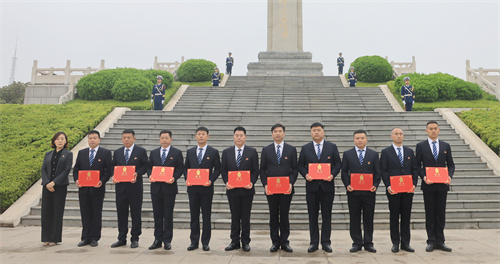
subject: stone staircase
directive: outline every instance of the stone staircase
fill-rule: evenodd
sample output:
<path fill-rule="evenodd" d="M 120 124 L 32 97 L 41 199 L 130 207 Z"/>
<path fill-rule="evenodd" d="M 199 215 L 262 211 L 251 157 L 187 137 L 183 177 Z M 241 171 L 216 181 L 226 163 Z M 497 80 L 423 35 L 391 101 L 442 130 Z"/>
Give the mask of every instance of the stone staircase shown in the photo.
<path fill-rule="evenodd" d="M 325 125 L 327 139 L 337 144 L 341 153 L 353 147 L 352 134 L 355 129 L 365 129 L 368 134 L 368 147 L 380 151 L 391 144 L 390 131 L 395 127 L 401 127 L 405 133 L 405 145 L 414 149 L 417 142 L 427 139 L 424 128 L 428 120 L 436 120 L 441 126 L 440 139 L 451 143 L 456 169 L 447 204 L 447 228 L 499 228 L 500 218 L 500 179 L 464 142 L 437 112 L 394 112 L 380 89 L 375 87 L 343 88 L 339 77 L 231 77 L 225 87 L 189 87 L 172 112 L 148 111 L 128 111 L 101 141 L 101 146 L 113 150 L 121 147 L 121 131 L 126 128 L 135 130 L 137 139 L 135 143 L 150 151 L 159 146 L 159 132 L 163 129 L 170 129 L 173 133 L 172 145 L 182 150 L 184 156 L 187 149 L 196 145 L 195 128 L 206 125 L 210 131 L 209 145 L 221 151 L 233 144 L 232 135 L 234 127 L 241 125 L 247 129 L 247 145 L 255 147 L 259 151 L 272 142 L 270 128 L 274 123 L 281 122 L 286 126 L 286 142 L 299 148 L 304 144 L 311 141 L 309 125 L 318 120 Z M 215 183 L 212 214 L 213 227 L 219 229 L 229 229 L 230 213 L 223 182 L 220 177 Z M 293 198 L 290 213 L 292 229 L 308 229 L 308 218 L 305 194 L 305 180 L 300 176 L 295 185 L 296 193 Z M 345 190 L 338 174 L 335 180 L 337 186 L 332 215 L 334 229 L 348 229 L 349 217 Z M 268 229 L 268 208 L 260 179 L 256 185 L 256 192 L 252 212 L 252 229 Z M 174 228 L 189 228 L 189 207 L 184 178 L 179 179 L 179 193 L 176 198 Z M 71 182 L 68 192 L 64 222 L 64 226 L 81 226 L 77 188 Z M 375 229 L 389 229 L 389 217 L 388 202 L 382 182 L 376 197 Z M 117 227 L 114 184 L 108 183 L 103 212 L 103 226 Z M 425 217 L 422 194 L 419 187 L 415 194 L 412 215 L 412 228 L 425 228 Z M 153 227 L 153 215 L 149 189 L 149 181 L 144 179 L 143 227 Z M 40 205 L 32 208 L 31 214 L 22 219 L 23 225 L 40 225 Z"/>

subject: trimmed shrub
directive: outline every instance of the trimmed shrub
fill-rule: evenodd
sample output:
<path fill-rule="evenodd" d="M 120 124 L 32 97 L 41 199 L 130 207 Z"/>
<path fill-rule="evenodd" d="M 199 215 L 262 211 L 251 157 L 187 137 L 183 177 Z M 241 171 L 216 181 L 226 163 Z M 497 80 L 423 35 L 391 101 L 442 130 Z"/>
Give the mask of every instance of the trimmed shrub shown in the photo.
<path fill-rule="evenodd" d="M 490 109 L 473 109 L 469 111 L 464 111 L 458 114 L 458 115 L 467 126 L 472 130 L 498 155 L 500 155 L 500 107 L 493 107 Z"/>
<path fill-rule="evenodd" d="M 357 75 L 358 81 L 374 83 L 375 82 L 385 82 L 393 79 L 393 71 L 392 67 L 388 61 L 380 56 L 375 55 L 373 56 L 366 56 L 358 57 L 353 63 L 352 61 L 351 67 L 354 67 Z"/>
<path fill-rule="evenodd" d="M 172 87 L 172 85 L 174 78 L 172 74 L 170 72 L 166 71 L 151 69 L 147 69 L 149 70 L 143 70 L 142 72 L 144 76 L 144 77 L 148 78 L 153 84 L 157 84 L 157 76 L 160 75 L 164 78 L 163 79 L 162 83 L 165 84 L 165 85 L 167 89 Z"/>
<path fill-rule="evenodd" d="M 202 59 L 190 59 L 180 65 L 176 73 L 179 81 L 184 82 L 197 82 L 210 81 L 216 65 L 215 63 Z"/>
<path fill-rule="evenodd" d="M 115 100 L 128 102 L 133 101 L 143 100 L 149 98 L 152 90 L 153 85 L 149 79 L 143 76 L 130 76 L 116 81 L 112 89 L 112 95 Z"/>

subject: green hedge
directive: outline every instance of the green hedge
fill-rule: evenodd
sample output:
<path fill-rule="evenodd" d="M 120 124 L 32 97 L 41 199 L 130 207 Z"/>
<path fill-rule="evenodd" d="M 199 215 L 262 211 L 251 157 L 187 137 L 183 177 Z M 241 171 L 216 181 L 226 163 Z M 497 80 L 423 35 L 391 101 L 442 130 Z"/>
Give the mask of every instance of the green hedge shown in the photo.
<path fill-rule="evenodd" d="M 117 81 L 116 81 L 112 89 L 112 95 L 115 100 L 128 102 L 142 100 L 151 98 L 151 93 L 153 85 L 149 79 L 145 77 L 141 76 L 128 76 Z"/>
<path fill-rule="evenodd" d="M 393 71 L 392 67 L 389 62 L 385 59 L 379 56 L 373 55 L 375 56 L 366 56 L 358 57 L 355 61 L 351 63 L 351 67 L 354 67 L 356 72 L 358 81 L 365 82 L 373 83 L 378 82 L 385 82 L 393 79 Z"/>
<path fill-rule="evenodd" d="M 197 82 L 210 81 L 216 65 L 215 63 L 202 59 L 190 59 L 180 65 L 176 73 L 179 81 L 184 82 Z"/>
<path fill-rule="evenodd" d="M 496 153 L 500 156 L 500 107 L 493 107 L 489 109 L 473 109 L 469 111 L 464 111 L 458 114 L 458 115 L 467 126 L 475 133 Z"/>

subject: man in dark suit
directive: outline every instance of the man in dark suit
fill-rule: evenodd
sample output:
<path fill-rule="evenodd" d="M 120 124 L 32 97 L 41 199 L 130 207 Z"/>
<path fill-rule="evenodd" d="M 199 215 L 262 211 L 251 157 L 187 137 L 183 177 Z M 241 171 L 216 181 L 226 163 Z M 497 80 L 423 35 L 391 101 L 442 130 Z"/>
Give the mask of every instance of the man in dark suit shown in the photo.
<path fill-rule="evenodd" d="M 367 141 L 367 133 L 363 130 L 356 130 L 353 135 L 354 139 L 355 147 L 344 152 L 342 160 L 342 171 L 341 175 L 343 183 L 347 190 L 347 194 L 350 219 L 350 233 L 353 243 L 350 252 L 357 252 L 364 246 L 365 250 L 373 253 L 377 252 L 373 244 L 373 224 L 375 204 L 375 194 L 381 179 L 380 164 L 377 152 L 371 149 L 366 147 Z M 351 173 L 360 173 L 373 174 L 373 185 L 370 191 L 357 191 L 352 188 L 351 183 Z M 363 212 L 363 218 L 364 240 L 361 230 L 361 209 Z"/>
<path fill-rule="evenodd" d="M 390 232 L 391 240 L 393 245 L 391 249 L 392 253 L 397 253 L 401 243 L 401 249 L 411 253 L 415 251 L 410 245 L 410 223 L 412 204 L 415 187 L 417 184 L 419 169 L 414 154 L 413 150 L 403 145 L 404 135 L 402 129 L 398 128 L 393 128 L 391 135 L 393 141 L 393 145 L 382 150 L 380 159 L 382 179 L 387 189 L 386 193 L 389 202 L 390 218 Z M 412 192 L 408 193 L 395 193 L 392 189 L 390 180 L 391 176 L 398 176 L 400 175 L 412 175 L 413 185 Z M 398 222 L 401 215 L 401 223 Z M 401 227 L 401 234 L 400 232 L 399 223 Z"/>
<path fill-rule="evenodd" d="M 417 163 L 420 168 L 419 174 L 422 179 L 421 188 L 423 192 L 426 219 L 427 243 L 426 251 L 430 252 L 435 249 L 439 249 L 451 253 L 452 249 L 445 245 L 444 229 L 445 225 L 446 205 L 447 194 L 455 169 L 455 165 L 453 161 L 451 149 L 449 144 L 438 139 L 440 129 L 436 121 L 429 121 L 426 127 L 426 131 L 428 135 L 428 139 L 418 143 L 416 147 L 416 157 Z M 444 183 L 433 183 L 427 179 L 425 167 L 447 167 L 449 175 L 448 182 Z"/>
<path fill-rule="evenodd" d="M 148 168 L 148 175 L 151 181 L 151 196 L 153 208 L 154 224 L 154 235 L 155 239 L 153 243 L 149 248 L 151 250 L 156 249 L 161 247 L 163 241 L 165 250 L 170 250 L 173 233 L 173 215 L 176 195 L 178 192 L 177 181 L 181 176 L 184 171 L 184 166 L 182 152 L 178 149 L 171 146 L 172 138 L 172 132 L 168 130 L 162 130 L 159 135 L 161 147 L 152 150 L 150 154 Z M 167 182 L 155 182 L 151 176 L 153 166 L 174 167 L 173 178 Z"/>
<path fill-rule="evenodd" d="M 102 214 L 103 202 L 105 194 L 105 185 L 111 176 L 113 165 L 111 151 L 99 146 L 100 142 L 100 135 L 99 131 L 93 130 L 88 133 L 88 141 L 89 147 L 79 151 L 73 172 L 73 177 L 76 185 L 79 189 L 79 201 L 82 225 L 82 230 L 81 241 L 78 245 L 79 247 L 84 246 L 89 244 L 93 247 L 97 246 L 101 236 L 102 220 Z M 78 175 L 80 170 L 97 170 L 100 174 L 100 180 L 95 187 L 82 187 L 78 180 Z"/>
<path fill-rule="evenodd" d="M 335 191 L 334 177 L 340 172 L 341 164 L 340 156 L 336 144 L 324 140 L 325 133 L 323 124 L 316 122 L 311 125 L 311 134 L 313 141 L 302 146 L 298 163 L 299 171 L 306 180 L 306 199 L 308 208 L 310 239 L 310 245 L 307 252 L 313 252 L 317 250 L 320 240 L 318 224 L 318 218 L 320 207 L 322 215 L 321 240 L 322 249 L 326 252 L 332 252 L 331 243 L 331 219 L 332 209 Z M 326 163 L 330 164 L 330 170 L 331 174 L 327 179 L 321 180 L 313 180 L 308 171 L 309 163 Z"/>
<path fill-rule="evenodd" d="M 227 189 L 226 193 L 229 202 L 231 213 L 231 235 L 230 233 L 231 243 L 225 248 L 226 252 L 240 248 L 240 221 L 241 223 L 241 247 L 246 252 L 250 251 L 250 218 L 253 199 L 255 192 L 254 185 L 258 178 L 259 172 L 258 155 L 256 149 L 245 145 L 246 139 L 246 129 L 240 126 L 234 129 L 233 136 L 235 145 L 224 150 L 222 154 L 222 177 Z M 228 183 L 228 171 L 250 171 L 250 183 L 243 188 L 235 188 Z"/>
<path fill-rule="evenodd" d="M 132 221 L 131 236 L 131 248 L 137 248 L 139 237 L 141 233 L 141 214 L 143 198 L 143 184 L 142 175 L 147 172 L 148 164 L 147 151 L 143 148 L 134 144 L 136 138 L 134 130 L 126 129 L 122 133 L 122 140 L 124 147 L 121 147 L 114 152 L 113 162 L 114 166 L 135 166 L 134 180 L 131 182 L 122 182 L 118 183 L 113 179 L 116 184 L 115 190 L 116 196 L 116 202 L 118 221 L 118 231 L 119 229 L 118 241 L 111 245 L 112 248 L 118 247 L 126 245 L 126 239 L 128 231 L 128 224 L 129 206 Z"/>
<path fill-rule="evenodd" d="M 268 194 L 267 179 L 269 177 L 289 176 L 289 191 L 285 194 L 279 194 L 267 195 L 270 214 L 270 233 L 272 244 L 270 251 L 275 253 L 280 248 L 288 253 L 294 250 L 290 247 L 288 238 L 290 233 L 289 215 L 290 205 L 294 191 L 293 186 L 297 178 L 298 173 L 297 156 L 297 152 L 295 147 L 287 144 L 283 141 L 285 136 L 285 127 L 281 124 L 274 124 L 271 129 L 272 135 L 274 142 L 263 148 L 261 155 L 260 173 L 261 177 L 261 181 L 265 189 L 266 194 Z"/>
<path fill-rule="evenodd" d="M 198 248 L 200 237 L 200 228 L 199 217 L 201 208 L 203 220 L 203 232 L 201 238 L 202 245 L 205 252 L 210 250 L 209 244 L 211 236 L 211 216 L 212 202 L 214 191 L 214 183 L 220 174 L 221 170 L 220 158 L 218 150 L 207 145 L 209 135 L 209 131 L 205 126 L 197 128 L 195 137 L 198 144 L 197 146 L 189 149 L 186 154 L 185 167 L 184 175 L 187 182 L 187 170 L 200 168 L 205 169 L 209 169 L 210 173 L 209 178 L 209 182 L 203 186 L 188 186 L 187 189 L 189 199 L 190 213 L 191 218 L 190 225 L 191 232 L 190 237 L 191 243 L 187 250 L 190 251 Z"/>

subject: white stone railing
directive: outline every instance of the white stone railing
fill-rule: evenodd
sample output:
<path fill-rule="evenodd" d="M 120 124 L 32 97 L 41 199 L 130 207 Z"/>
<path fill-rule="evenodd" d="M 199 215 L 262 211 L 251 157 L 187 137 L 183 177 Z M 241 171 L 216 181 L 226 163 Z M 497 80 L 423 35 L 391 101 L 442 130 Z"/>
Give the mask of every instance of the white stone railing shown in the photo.
<path fill-rule="evenodd" d="M 89 67 L 85 68 L 71 68 L 71 61 L 67 59 L 66 68 L 56 68 L 52 67 L 48 68 L 38 68 L 38 61 L 34 60 L 33 64 L 31 82 L 33 84 L 75 84 L 78 80 L 84 76 L 104 69 L 104 60 L 101 60 L 101 64 L 99 68 L 93 68 Z"/>
<path fill-rule="evenodd" d="M 398 62 L 390 61 L 390 63 L 393 69 L 393 74 L 396 78 L 403 75 L 410 73 L 415 73 L 416 71 L 416 65 L 415 56 L 412 56 L 412 62 Z M 385 60 L 389 61 L 388 57 L 386 55 Z"/>
<path fill-rule="evenodd" d="M 175 73 L 179 67 L 184 61 L 184 56 L 181 57 L 181 62 L 176 61 L 174 62 L 158 62 L 158 58 L 159 57 L 155 56 L 153 69 L 167 71 L 175 75 Z"/>
<path fill-rule="evenodd" d="M 495 96 L 500 100 L 500 69 L 484 69 L 481 67 L 477 69 L 472 69 L 470 66 L 470 60 L 466 60 L 466 81 L 478 84 L 484 91 Z"/>

